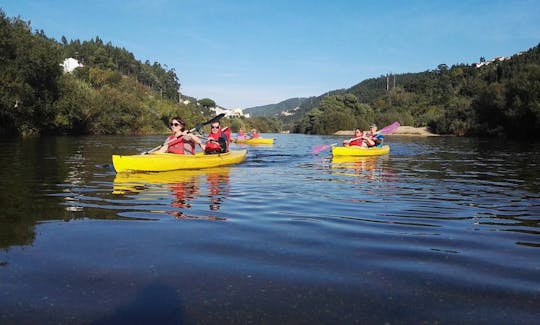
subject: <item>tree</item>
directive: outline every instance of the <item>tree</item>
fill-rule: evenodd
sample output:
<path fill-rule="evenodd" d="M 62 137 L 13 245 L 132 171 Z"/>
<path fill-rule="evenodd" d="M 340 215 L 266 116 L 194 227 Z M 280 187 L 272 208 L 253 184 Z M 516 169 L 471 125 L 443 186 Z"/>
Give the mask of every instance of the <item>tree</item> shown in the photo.
<path fill-rule="evenodd" d="M 202 99 L 197 100 L 198 104 L 207 109 L 214 107 L 216 107 L 216 103 L 212 99 L 206 98 L 202 98 Z"/>
<path fill-rule="evenodd" d="M 57 80 L 61 74 L 59 63 L 61 59 L 61 52 L 58 45 L 45 37 L 43 33 L 32 34 L 29 24 L 17 18 L 13 19 L 6 18 L 4 13 L 0 10 L 0 63 L 0 114 L 0 133 L 36 134 L 48 130 L 52 125 L 54 114 L 51 103 L 58 97 Z"/>

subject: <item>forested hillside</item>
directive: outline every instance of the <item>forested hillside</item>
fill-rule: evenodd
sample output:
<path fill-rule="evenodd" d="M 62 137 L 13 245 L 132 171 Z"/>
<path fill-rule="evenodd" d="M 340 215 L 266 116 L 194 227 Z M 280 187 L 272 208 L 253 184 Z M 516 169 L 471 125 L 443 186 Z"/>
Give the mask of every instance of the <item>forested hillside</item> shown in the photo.
<path fill-rule="evenodd" d="M 270 104 L 266 105 L 247 108 L 243 110 L 244 114 L 248 114 L 252 117 L 278 117 L 282 115 L 292 114 L 302 103 L 310 98 L 291 98 L 280 102 L 276 104 Z"/>
<path fill-rule="evenodd" d="M 156 62 L 141 62 L 135 59 L 133 54 L 125 49 L 106 44 L 98 37 L 89 41 L 72 40 L 68 42 L 64 37 L 58 42 L 47 37 L 43 31 L 32 32 L 30 24 L 17 18 L 9 18 L 0 10 L 0 134 L 139 134 L 166 131 L 166 120 L 173 115 L 182 115 L 189 122 L 193 124 L 202 120 L 206 109 L 197 106 L 194 100 L 188 105 L 179 103 L 179 81 L 174 69 L 169 69 Z M 80 61 L 85 67 L 78 68 L 72 73 L 63 74 L 60 64 L 67 57 L 73 57 Z"/>
<path fill-rule="evenodd" d="M 380 125 L 387 125 L 396 120 L 405 125 L 430 127 L 434 133 L 475 136 L 510 136 L 514 138 L 525 138 L 536 139 L 540 138 L 540 47 L 536 46 L 528 51 L 516 54 L 510 58 L 499 58 L 490 62 L 483 62 L 483 66 L 461 64 L 450 67 L 442 64 L 432 71 L 385 76 L 365 80 L 349 89 L 332 92 L 319 97 L 315 101 L 302 103 L 300 110 L 293 116 L 282 118 L 286 126 L 296 132 L 312 134 L 328 134 L 336 131 L 357 127 L 365 128 L 374 121 Z"/>

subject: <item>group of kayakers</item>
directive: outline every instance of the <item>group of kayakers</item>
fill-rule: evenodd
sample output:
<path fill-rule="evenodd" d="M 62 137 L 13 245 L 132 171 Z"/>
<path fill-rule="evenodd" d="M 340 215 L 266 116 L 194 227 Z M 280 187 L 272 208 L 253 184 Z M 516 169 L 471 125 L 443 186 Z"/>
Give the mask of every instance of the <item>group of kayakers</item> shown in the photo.
<path fill-rule="evenodd" d="M 228 152 L 230 140 L 230 128 L 226 127 L 222 129 L 219 121 L 211 122 L 211 131 L 204 145 L 200 138 L 194 134 L 190 133 L 186 128 L 186 123 L 179 117 L 173 117 L 170 121 L 170 126 L 172 133 L 166 140 L 162 147 L 157 151 L 163 153 L 190 154 L 195 154 L 195 148 L 197 144 L 205 153 L 210 154 Z"/>
<path fill-rule="evenodd" d="M 162 147 L 157 151 L 163 153 L 190 154 L 195 154 L 195 148 L 197 144 L 206 154 L 224 153 L 229 151 L 230 137 L 231 133 L 229 127 L 221 128 L 219 120 L 211 123 L 211 130 L 205 143 L 197 136 L 189 132 L 183 119 L 179 117 L 173 117 L 170 121 L 170 126 L 172 133 L 166 140 Z M 359 128 L 354 129 L 354 138 L 342 141 L 344 146 L 356 146 L 364 148 L 377 147 L 382 147 L 384 140 L 383 135 L 377 132 L 377 126 L 372 124 L 369 131 L 364 131 Z M 238 134 L 238 139 L 250 139 L 259 138 L 260 136 L 257 130 L 253 128 L 248 135 L 240 128 Z"/>
<path fill-rule="evenodd" d="M 241 127 L 238 132 L 238 136 L 237 139 L 239 140 L 252 139 L 259 138 L 260 136 L 257 130 L 258 129 L 251 129 L 250 133 L 248 134 L 245 133 Z"/>
<path fill-rule="evenodd" d="M 348 140 L 344 140 L 343 143 L 344 146 L 356 146 L 364 148 L 378 147 L 382 147 L 384 140 L 383 135 L 377 132 L 377 126 L 374 124 L 372 124 L 369 131 L 364 131 L 357 127 L 354 131 L 354 137 Z"/>

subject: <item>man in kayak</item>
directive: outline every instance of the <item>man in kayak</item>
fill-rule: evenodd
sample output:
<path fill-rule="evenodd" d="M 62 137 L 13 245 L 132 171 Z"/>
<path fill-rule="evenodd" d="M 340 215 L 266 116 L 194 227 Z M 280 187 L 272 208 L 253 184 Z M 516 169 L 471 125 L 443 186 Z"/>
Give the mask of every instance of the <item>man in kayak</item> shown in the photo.
<path fill-rule="evenodd" d="M 370 131 L 367 135 L 369 139 L 368 143 L 367 141 L 368 147 L 382 147 L 384 140 L 384 139 L 383 135 L 377 132 L 377 126 L 373 123 L 370 127 Z"/>
<path fill-rule="evenodd" d="M 172 133 L 166 140 L 162 147 L 157 151 L 163 153 L 188 154 L 192 155 L 195 154 L 195 145 L 198 144 L 202 150 L 205 150 L 205 146 L 200 139 L 195 135 L 188 132 L 185 128 L 185 122 L 179 117 L 173 117 L 170 121 L 170 126 Z"/>
<path fill-rule="evenodd" d="M 365 135 L 363 131 L 358 128 L 357 127 L 354 131 L 354 138 L 352 138 L 348 140 L 344 140 L 343 143 L 344 146 L 357 146 L 363 148 L 368 148 L 368 145 L 366 141 L 368 141 L 368 137 Z"/>
<path fill-rule="evenodd" d="M 211 131 L 208 137 L 206 144 L 205 153 L 208 154 L 224 153 L 229 151 L 230 133 L 230 128 L 228 127 L 221 129 L 219 120 L 211 124 Z"/>

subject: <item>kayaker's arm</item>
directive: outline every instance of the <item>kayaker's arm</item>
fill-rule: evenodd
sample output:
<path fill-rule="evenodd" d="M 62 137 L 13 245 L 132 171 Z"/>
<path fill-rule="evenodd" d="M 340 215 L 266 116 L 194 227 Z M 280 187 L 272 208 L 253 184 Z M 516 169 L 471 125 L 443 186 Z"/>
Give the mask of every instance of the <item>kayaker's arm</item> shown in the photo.
<path fill-rule="evenodd" d="M 205 150 L 205 146 L 202 142 L 200 138 L 194 134 L 190 133 L 186 133 L 186 134 L 184 137 L 185 140 L 187 141 L 191 141 L 198 145 L 203 151 Z"/>

